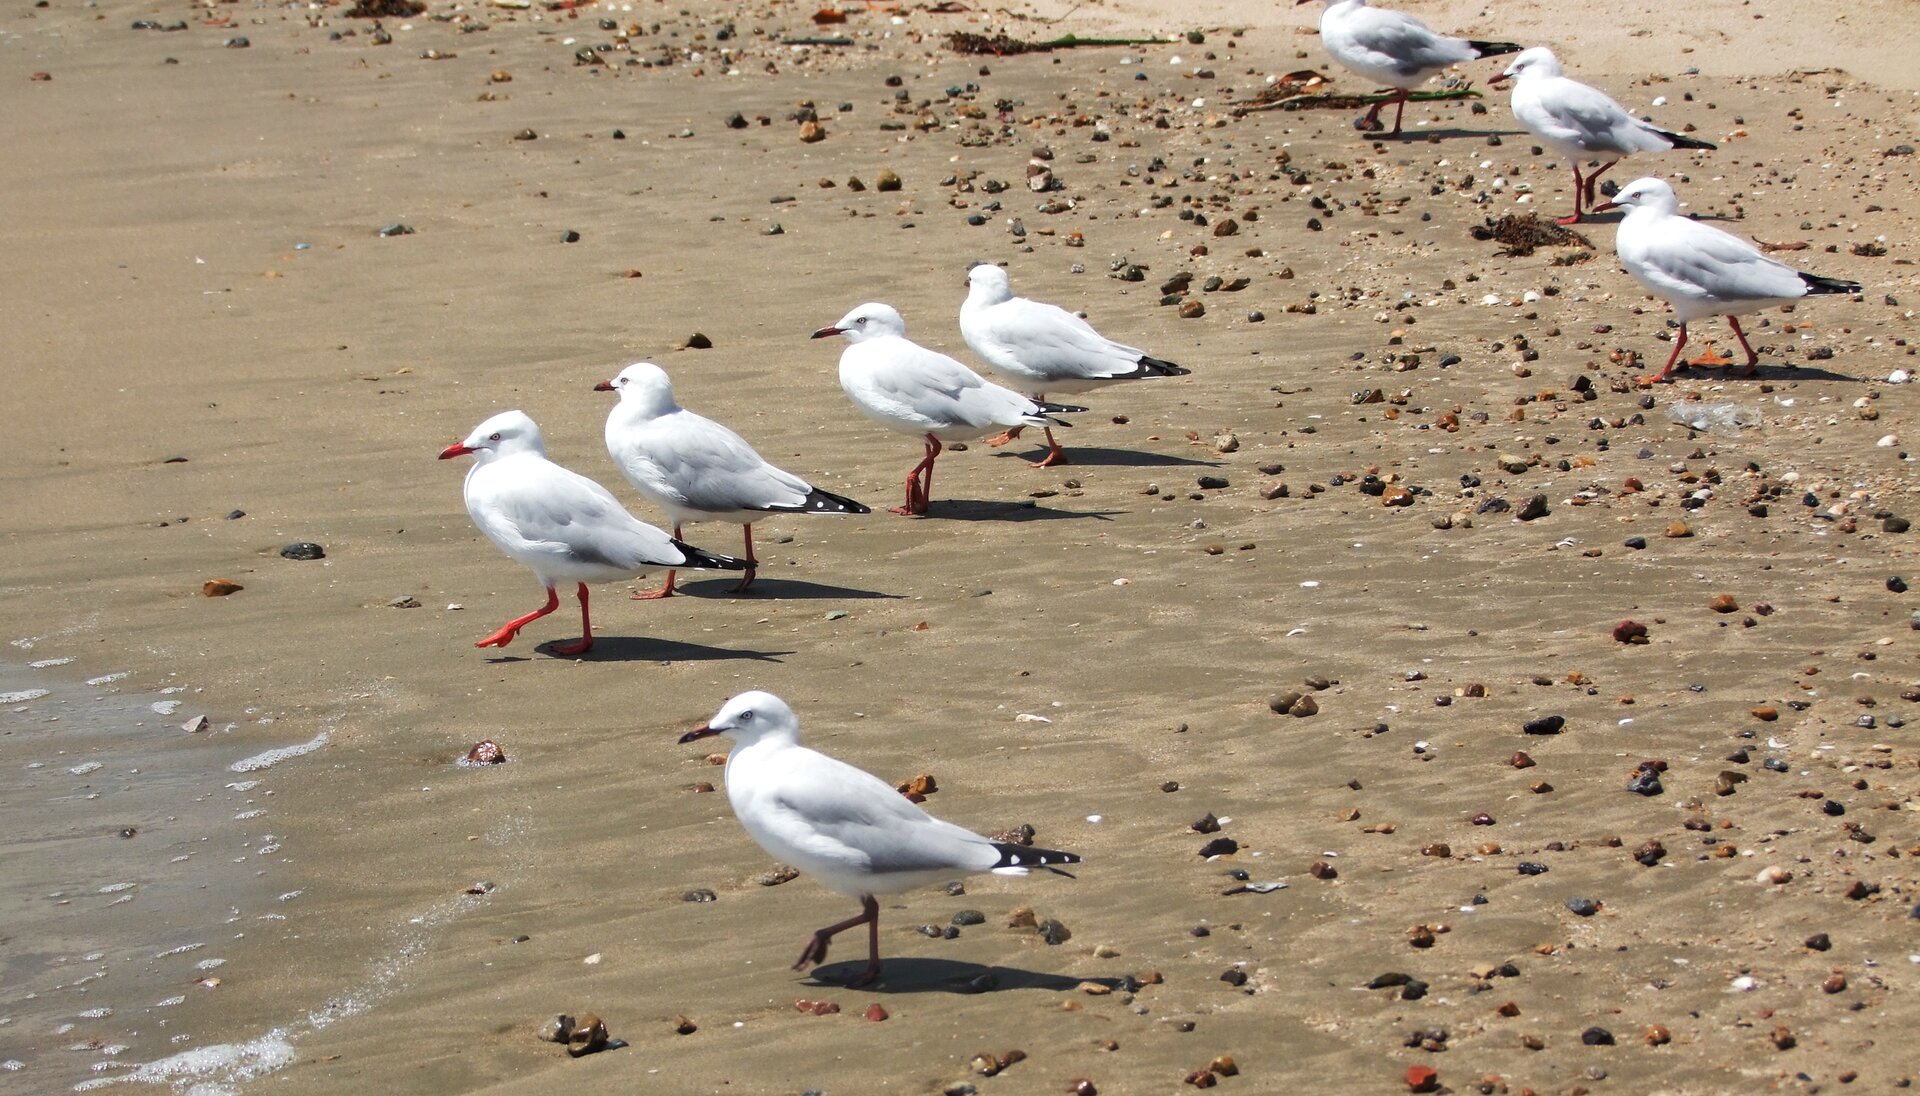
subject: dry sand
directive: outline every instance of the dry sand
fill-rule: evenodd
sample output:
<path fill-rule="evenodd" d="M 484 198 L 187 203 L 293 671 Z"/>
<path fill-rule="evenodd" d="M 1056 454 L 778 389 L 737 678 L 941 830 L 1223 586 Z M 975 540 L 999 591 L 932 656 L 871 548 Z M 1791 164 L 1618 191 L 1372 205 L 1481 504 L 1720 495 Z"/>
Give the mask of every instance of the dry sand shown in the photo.
<path fill-rule="evenodd" d="M 1557 45 L 1576 74 L 1722 149 L 1638 160 L 1736 233 L 1812 244 L 1787 260 L 1867 287 L 1748 325 L 1767 352 L 1757 379 L 1696 372 L 1650 391 L 1632 382 L 1667 353 L 1665 313 L 1617 268 L 1604 220 L 1588 261 L 1506 256 L 1466 232 L 1491 214 L 1563 210 L 1568 172 L 1516 134 L 1501 97 L 1411 110 L 1412 140 L 1375 144 L 1341 111 L 1233 114 L 1274 73 L 1321 66 L 1308 9 L 1261 4 L 1062 3 L 983 15 L 852 10 L 853 48 L 789 49 L 812 5 L 638 2 L 571 13 L 435 5 L 380 44 L 341 8 L 57 1 L 0 16 L 8 417 L 0 628 L 14 660 L 73 657 L 51 674 L 133 669 L 127 688 L 193 687 L 233 758 L 331 736 L 264 775 L 287 914 L 226 941 L 225 979 L 162 1015 L 114 979 L 45 995 L 1 929 L 0 1019 L 122 996 L 110 1018 L 0 1025 L 8 1085 L 49 1092 L 195 1047 L 246 1043 L 293 1058 L 258 1083 L 273 1092 L 937 1092 L 969 1079 L 984 1092 L 1169 1092 L 1219 1054 L 1239 1062 L 1223 1091 L 1405 1091 L 1408 1066 L 1432 1066 L 1452 1092 L 1888 1090 L 1913 1075 L 1916 743 L 1902 719 L 1914 709 L 1913 542 L 1881 516 L 1913 516 L 1911 367 L 1915 194 L 1914 3 L 1807 5 L 1644 5 L 1409 3 L 1437 25 Z M 539 592 L 471 528 L 443 447 L 493 411 L 520 406 L 543 424 L 554 458 L 613 486 L 593 384 L 640 357 L 666 366 L 684 404 L 734 425 L 775 461 L 876 506 L 895 504 L 916 446 L 851 415 L 834 379 L 838 345 L 805 338 L 861 300 L 889 300 L 922 342 L 965 356 L 955 321 L 967 262 L 1008 261 L 1017 292 L 1085 310 L 1103 330 L 1193 368 L 1192 377 L 1094 393 L 1066 439 L 1077 463 L 1037 472 L 1011 447 L 942 457 L 931 519 L 768 520 L 759 597 L 724 597 L 725 580 L 684 574 L 686 597 L 638 605 L 603 587 L 592 657 L 556 660 L 536 645 L 577 634 L 571 603 L 500 654 L 471 646 Z M 935 773 L 931 810 L 984 831 L 1032 823 L 1041 843 L 1086 855 L 1078 880 L 985 878 L 884 904 L 882 984 L 852 993 L 786 970 L 807 931 L 854 911 L 807 880 L 758 886 L 771 865 L 733 821 L 704 752 L 673 740 L 748 686 L 789 698 L 815 745 L 891 779 Z M 980 59 L 946 51 L 945 32 L 1153 34 L 1197 26 L 1205 41 Z M 628 1047 L 574 1061 L 532 1031 L 555 1012 L 598 1012 Z M 1669 415 L 1691 398 L 1738 406 L 1754 425 L 1695 434 Z M 1021 904 L 1072 929 L 1059 947 L 1003 925 Z M 1034 148 L 1049 145 L 1063 191 L 1035 196 L 1021 184 Z M 1209 862 L 1190 824 L 1211 811 L 1240 851 Z M 1159 306 L 1161 282 L 1188 270 L 1204 317 Z M 916 933 L 966 907 L 988 917 L 949 942 Z M 482 771 L 452 761 L 485 736 L 513 760 Z M 1027 1059 L 986 1080 L 968 1060 L 1018 1047 Z M 1401 509 L 1362 489 L 1369 473 L 1418 493 Z M 1310 691 L 1318 715 L 1276 716 L 1269 697 Z M 829 136 L 806 145 L 790 115 L 813 102 Z M 735 551 L 733 526 L 693 525 L 690 541 Z M 1627 791 L 1638 765 L 1659 760 L 1663 795 Z M 1366 984 L 1391 971 L 1425 982 L 1425 997 Z M 324 562 L 279 559 L 293 540 L 323 543 Z M 1233 895 L 1233 870 L 1287 889 Z M 825 974 L 858 969 L 857 944 L 842 942 Z M 1615 642 L 1623 618 L 1647 624 L 1650 644 Z M 1530 737 L 1521 725 L 1557 713 L 1564 733 Z M 796 998 L 837 1001 L 838 1016 L 797 1013 Z"/>

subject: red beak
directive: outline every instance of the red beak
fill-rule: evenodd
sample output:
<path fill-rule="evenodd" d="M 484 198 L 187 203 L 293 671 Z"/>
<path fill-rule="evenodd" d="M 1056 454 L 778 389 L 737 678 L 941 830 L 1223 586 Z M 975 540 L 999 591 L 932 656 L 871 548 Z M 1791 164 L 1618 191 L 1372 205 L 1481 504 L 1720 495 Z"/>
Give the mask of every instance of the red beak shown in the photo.
<path fill-rule="evenodd" d="M 830 337 L 836 335 L 842 334 L 843 330 L 834 326 L 827 326 L 813 332 L 810 338 L 815 339 Z"/>
<path fill-rule="evenodd" d="M 703 738 L 715 736 L 721 733 L 708 726 L 703 725 L 682 735 L 677 741 L 682 744 L 689 743 Z"/>
<path fill-rule="evenodd" d="M 614 391 L 615 387 L 612 381 L 600 381 L 594 387 L 594 391 Z"/>
<path fill-rule="evenodd" d="M 456 443 L 445 448 L 439 455 L 438 459 L 445 460 L 475 452 L 475 450 L 460 443 Z"/>
<path fill-rule="evenodd" d="M 1503 72 L 1491 77 L 1488 81 L 1490 85 L 1498 84 L 1509 78 L 1507 73 Z"/>
<path fill-rule="evenodd" d="M 1610 200 L 1590 208 L 1592 212 L 1603 212 L 1621 208 L 1617 202 Z"/>

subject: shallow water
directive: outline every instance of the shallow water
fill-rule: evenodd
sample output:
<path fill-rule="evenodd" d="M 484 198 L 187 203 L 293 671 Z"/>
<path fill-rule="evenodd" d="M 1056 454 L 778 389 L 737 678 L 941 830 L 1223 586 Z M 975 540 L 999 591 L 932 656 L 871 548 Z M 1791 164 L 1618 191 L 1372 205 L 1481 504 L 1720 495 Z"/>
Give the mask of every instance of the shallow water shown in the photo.
<path fill-rule="evenodd" d="M 301 887 L 274 820 L 272 790 L 260 769 L 324 744 L 324 734 L 303 745 L 274 747 L 270 716 L 258 712 L 202 713 L 194 688 L 175 686 L 144 691 L 128 675 L 52 659 L 0 666 L 0 981 L 0 1079 L 33 1091 L 58 1091 L 135 1073 L 176 1055 L 232 1060 L 232 1051 L 205 1030 L 222 980 L 270 975 L 256 967 L 299 912 Z M 292 1053 L 258 1040 L 251 1059 L 268 1068 Z M 202 730 L 182 729 L 204 713 L 210 717 Z"/>

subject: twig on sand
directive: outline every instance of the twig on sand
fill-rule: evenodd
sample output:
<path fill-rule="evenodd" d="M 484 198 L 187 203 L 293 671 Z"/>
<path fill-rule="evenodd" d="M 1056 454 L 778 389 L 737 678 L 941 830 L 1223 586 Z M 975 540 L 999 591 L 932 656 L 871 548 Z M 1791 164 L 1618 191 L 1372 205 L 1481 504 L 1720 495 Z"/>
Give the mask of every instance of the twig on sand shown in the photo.
<path fill-rule="evenodd" d="M 1247 103 L 1236 105 L 1232 112 L 1236 117 L 1255 112 L 1273 110 L 1295 111 L 1309 109 L 1355 109 L 1397 99 L 1398 92 L 1390 92 L 1360 95 L 1355 94 L 1313 93 L 1300 84 L 1284 80 L 1268 88 Z M 1444 101 L 1482 98 L 1482 94 L 1468 86 L 1434 91 L 1413 92 L 1409 97 L 1410 102 Z"/>
<path fill-rule="evenodd" d="M 947 45 L 953 52 L 965 54 L 1004 56 L 1069 48 L 1150 45 L 1164 44 L 1164 40 L 1155 38 L 1130 38 L 1108 39 L 1084 38 L 1071 34 L 1053 39 L 1037 41 L 1017 39 L 1005 34 L 985 35 L 967 32 L 952 32 L 947 39 Z"/>

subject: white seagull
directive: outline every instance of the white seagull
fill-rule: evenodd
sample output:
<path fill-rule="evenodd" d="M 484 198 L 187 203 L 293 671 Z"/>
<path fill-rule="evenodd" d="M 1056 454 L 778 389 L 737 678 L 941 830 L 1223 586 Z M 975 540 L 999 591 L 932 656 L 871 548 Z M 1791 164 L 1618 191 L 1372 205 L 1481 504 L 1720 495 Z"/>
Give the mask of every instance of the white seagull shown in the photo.
<path fill-rule="evenodd" d="M 1584 209 L 1596 205 L 1595 185 L 1598 177 L 1631 153 L 1676 149 L 1713 150 L 1715 144 L 1660 129 L 1638 118 L 1600 90 L 1568 78 L 1554 54 L 1546 47 L 1532 47 L 1521 52 L 1504 72 L 1490 82 L 1514 78 L 1510 107 L 1515 118 L 1545 146 L 1571 159 L 1575 182 L 1573 215 L 1558 219 L 1561 224 L 1579 223 Z M 1583 177 L 1580 164 L 1590 157 L 1605 161 Z"/>
<path fill-rule="evenodd" d="M 504 648 L 526 624 L 559 608 L 558 583 L 575 582 L 582 616 L 582 638 L 553 648 L 555 654 L 577 656 L 593 646 L 587 584 L 628 579 L 651 567 L 665 565 L 739 570 L 747 566 L 743 561 L 700 551 L 631 516 L 604 487 L 547 459 L 538 426 L 520 410 L 502 412 L 485 420 L 462 442 L 447 446 L 438 457 L 443 460 L 469 454 L 476 458 L 465 479 L 463 492 L 467 510 L 478 529 L 502 551 L 533 571 L 549 595 L 545 606 L 509 622 L 475 646 Z"/>
<path fill-rule="evenodd" d="M 1324 47 L 1340 64 L 1366 79 L 1397 89 L 1396 95 L 1376 102 L 1356 128 L 1373 131 L 1382 127 L 1378 117 L 1385 102 L 1396 102 L 1396 120 L 1390 136 L 1400 135 L 1403 110 L 1412 89 L 1452 65 L 1486 57 L 1519 52 L 1523 47 L 1514 43 L 1457 39 L 1438 34 L 1417 18 L 1393 10 L 1369 7 L 1367 0 L 1327 0 L 1318 26 Z M 1296 0 L 1297 5 L 1313 0 Z"/>
<path fill-rule="evenodd" d="M 617 392 L 620 397 L 606 420 L 605 441 L 613 461 L 637 491 L 669 514 L 676 539 L 686 522 L 708 519 L 731 521 L 743 525 L 746 575 L 730 592 L 743 593 L 754 580 L 757 564 L 753 551 L 752 523 L 766 513 L 869 514 L 868 506 L 817 488 L 800 478 L 767 462 L 735 431 L 677 405 L 668 375 L 654 363 L 636 362 L 594 389 Z M 670 570 L 660 589 L 633 594 L 639 600 L 669 597 L 674 593 L 676 571 Z"/>
<path fill-rule="evenodd" d="M 831 891 L 861 900 L 863 913 L 813 933 L 792 969 L 824 962 L 832 936 L 865 923 L 869 928 L 869 965 L 848 984 L 857 987 L 873 981 L 879 971 L 877 894 L 892 894 L 978 872 L 1023 876 L 1036 866 L 1067 875 L 1051 865 L 1081 862 L 1079 855 L 998 842 L 935 818 L 874 775 L 798 744 L 799 722 L 790 707 L 779 698 L 762 690 L 732 696 L 706 725 L 683 734 L 681 744 L 720 734 L 736 742 L 725 765 L 725 788 L 734 813 L 747 832 L 767 853 L 816 879 Z"/>
<path fill-rule="evenodd" d="M 1623 267 L 1650 292 L 1672 304 L 1680 332 L 1665 368 L 1650 381 L 1663 381 L 1684 364 L 1725 365 L 1731 360 L 1703 359 L 1677 365 L 1688 336 L 1687 323 L 1706 316 L 1725 315 L 1747 356 L 1746 369 L 1750 373 L 1759 360 L 1735 317 L 1812 295 L 1863 293 L 1860 284 L 1804 273 L 1763 254 L 1748 241 L 1678 214 L 1677 195 L 1668 183 L 1652 177 L 1635 180 L 1595 211 L 1623 208 L 1629 210 L 1617 229 L 1616 250 Z"/>
<path fill-rule="evenodd" d="M 1105 338 L 1084 319 L 1058 306 L 1012 296 L 1007 271 L 992 263 L 977 263 L 968 272 L 969 293 L 960 310 L 960 327 L 966 344 L 994 371 L 1040 402 L 1048 391 L 1079 393 L 1121 381 L 1188 375 L 1191 370 L 1150 356 L 1143 351 Z M 1034 467 L 1046 467 L 1068 462 L 1048 427 L 1046 433 L 1049 453 Z M 1024 427 L 1015 425 L 987 444 L 1002 445 L 1016 438 Z"/>
<path fill-rule="evenodd" d="M 951 357 L 922 347 L 906 338 L 904 321 L 895 309 L 879 302 L 859 306 L 831 326 L 814 331 L 814 340 L 840 334 L 850 342 L 838 361 L 841 386 L 858 409 L 881 424 L 924 439 L 925 456 L 906 477 L 906 503 L 890 511 L 905 515 L 924 515 L 928 511 L 933 463 L 945 441 L 969 440 L 1014 426 L 1070 426 L 1050 414 L 1086 411 L 1084 407 L 1042 403 L 990 382 Z"/>

